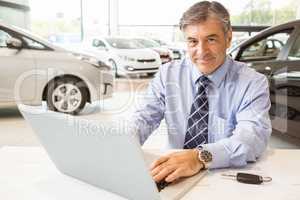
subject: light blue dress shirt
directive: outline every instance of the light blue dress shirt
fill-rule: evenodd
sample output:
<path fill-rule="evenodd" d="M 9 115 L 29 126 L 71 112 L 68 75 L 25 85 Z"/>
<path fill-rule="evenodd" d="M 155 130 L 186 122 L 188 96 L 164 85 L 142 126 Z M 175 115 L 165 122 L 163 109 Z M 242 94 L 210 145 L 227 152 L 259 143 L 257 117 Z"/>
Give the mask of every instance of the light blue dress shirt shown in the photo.
<path fill-rule="evenodd" d="M 203 148 L 211 152 L 214 157 L 210 168 L 237 167 L 246 165 L 248 161 L 254 161 L 262 154 L 266 147 L 271 133 L 271 125 L 268 112 L 270 108 L 270 104 L 268 82 L 265 76 L 249 68 L 243 63 L 232 60 L 230 57 L 226 57 L 224 64 L 220 66 L 217 70 L 208 76 L 210 82 L 207 88 L 209 107 L 208 140 L 208 144 L 204 144 Z M 187 125 L 187 119 L 190 113 L 191 106 L 197 91 L 196 81 L 202 74 L 188 57 L 183 60 L 169 63 L 162 66 L 159 71 L 149 85 L 147 93 L 142 104 L 138 107 L 133 116 L 134 123 L 141 145 L 158 126 L 164 118 L 168 128 L 168 141 L 167 148 L 174 149 L 181 149 L 183 147 Z"/>

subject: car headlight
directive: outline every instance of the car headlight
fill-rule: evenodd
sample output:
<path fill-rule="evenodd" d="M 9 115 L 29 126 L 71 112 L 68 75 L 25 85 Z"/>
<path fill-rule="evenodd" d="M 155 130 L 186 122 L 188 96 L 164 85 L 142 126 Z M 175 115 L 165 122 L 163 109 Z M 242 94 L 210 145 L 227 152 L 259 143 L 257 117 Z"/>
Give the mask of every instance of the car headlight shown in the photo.
<path fill-rule="evenodd" d="M 119 55 L 120 58 L 126 61 L 134 62 L 136 59 L 134 58 L 122 55 Z"/>

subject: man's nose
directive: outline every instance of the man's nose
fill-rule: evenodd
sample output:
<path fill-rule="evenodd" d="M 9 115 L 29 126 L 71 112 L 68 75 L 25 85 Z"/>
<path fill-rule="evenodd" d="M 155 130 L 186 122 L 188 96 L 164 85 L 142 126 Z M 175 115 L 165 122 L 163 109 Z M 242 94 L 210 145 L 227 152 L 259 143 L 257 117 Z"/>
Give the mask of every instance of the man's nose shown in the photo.
<path fill-rule="evenodd" d="M 205 42 L 198 42 L 198 44 L 197 44 L 195 49 L 197 53 L 197 54 L 201 54 L 207 51 L 208 49 L 207 43 Z"/>

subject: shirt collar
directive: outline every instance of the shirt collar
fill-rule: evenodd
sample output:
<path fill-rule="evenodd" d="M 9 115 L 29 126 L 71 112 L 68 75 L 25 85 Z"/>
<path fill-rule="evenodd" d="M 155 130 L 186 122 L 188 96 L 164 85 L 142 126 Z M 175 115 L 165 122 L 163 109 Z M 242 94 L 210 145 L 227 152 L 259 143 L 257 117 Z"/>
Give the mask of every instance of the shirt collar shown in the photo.
<path fill-rule="evenodd" d="M 206 76 L 208 77 L 208 79 L 212 82 L 218 87 L 219 87 L 223 79 L 224 79 L 229 67 L 230 63 L 231 63 L 231 59 L 228 57 L 226 57 L 225 60 L 225 62 L 215 71 L 211 74 Z M 195 84 L 196 84 L 197 80 L 203 75 L 198 69 L 196 65 L 191 62 L 192 64 L 192 79 Z"/>

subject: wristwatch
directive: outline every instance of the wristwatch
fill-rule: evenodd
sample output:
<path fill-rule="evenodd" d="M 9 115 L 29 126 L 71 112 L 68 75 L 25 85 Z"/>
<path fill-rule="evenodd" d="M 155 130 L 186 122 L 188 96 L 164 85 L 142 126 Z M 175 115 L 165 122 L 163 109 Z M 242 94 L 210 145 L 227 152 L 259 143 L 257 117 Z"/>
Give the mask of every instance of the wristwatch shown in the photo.
<path fill-rule="evenodd" d="M 204 169 L 208 169 L 210 166 L 212 162 L 212 155 L 209 151 L 201 149 L 199 149 L 198 152 L 198 159 L 201 160 L 199 161 L 203 163 Z"/>

